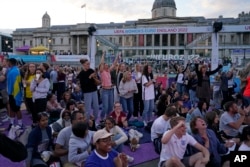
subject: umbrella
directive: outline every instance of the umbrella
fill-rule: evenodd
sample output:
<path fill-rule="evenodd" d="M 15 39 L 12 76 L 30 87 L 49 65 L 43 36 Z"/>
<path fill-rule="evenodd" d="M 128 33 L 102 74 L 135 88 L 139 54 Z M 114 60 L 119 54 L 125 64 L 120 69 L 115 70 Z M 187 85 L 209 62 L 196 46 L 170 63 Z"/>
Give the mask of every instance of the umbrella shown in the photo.
<path fill-rule="evenodd" d="M 16 51 L 23 52 L 28 52 L 30 48 L 31 47 L 26 45 L 18 48 L 16 48 Z"/>
<path fill-rule="evenodd" d="M 36 52 L 40 52 L 49 51 L 49 49 L 44 46 L 39 46 L 31 48 L 30 47 L 30 51 Z"/>

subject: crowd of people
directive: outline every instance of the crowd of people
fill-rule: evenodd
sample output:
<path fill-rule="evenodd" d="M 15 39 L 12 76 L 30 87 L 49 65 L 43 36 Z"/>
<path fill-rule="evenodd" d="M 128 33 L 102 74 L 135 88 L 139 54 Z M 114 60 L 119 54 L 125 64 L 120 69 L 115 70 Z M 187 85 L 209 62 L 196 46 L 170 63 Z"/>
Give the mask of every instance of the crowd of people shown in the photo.
<path fill-rule="evenodd" d="M 138 139 L 144 136 L 130 124 L 135 119 L 150 131 L 152 143 L 160 156 L 159 167 L 176 166 L 205 166 L 224 167 L 229 165 L 229 150 L 250 150 L 250 99 L 250 80 L 248 68 L 240 74 L 241 80 L 241 92 L 235 92 L 234 88 L 238 85 L 234 81 L 235 74 L 233 70 L 225 72 L 220 64 L 215 70 L 209 70 L 207 65 L 195 59 L 194 64 L 189 63 L 185 66 L 171 63 L 177 73 L 175 80 L 165 89 L 157 81 L 152 68 L 149 64 L 136 64 L 134 68 L 127 67 L 125 63 L 121 62 L 119 54 L 111 65 L 105 63 L 105 52 L 101 59 L 99 67 L 95 69 L 90 68 L 90 62 L 86 59 L 79 60 L 82 67 L 78 72 L 74 67 L 50 65 L 46 63 L 37 64 L 33 63 L 21 64 L 14 58 L 4 60 L 0 69 L 0 86 L 1 100 L 0 124 L 9 120 L 8 131 L 13 125 L 24 127 L 20 106 L 24 102 L 28 113 L 32 115 L 32 130 L 29 134 L 27 144 L 27 156 L 26 161 L 27 167 L 45 167 L 52 163 L 56 162 L 63 166 L 70 167 L 83 167 L 104 166 L 127 167 L 129 162 L 133 162 L 134 158 L 123 153 L 123 144 L 131 142 L 132 149 L 132 138 L 129 133 L 137 134 L 134 150 L 140 147 Z M 215 76 L 215 80 L 211 82 L 211 75 Z"/>

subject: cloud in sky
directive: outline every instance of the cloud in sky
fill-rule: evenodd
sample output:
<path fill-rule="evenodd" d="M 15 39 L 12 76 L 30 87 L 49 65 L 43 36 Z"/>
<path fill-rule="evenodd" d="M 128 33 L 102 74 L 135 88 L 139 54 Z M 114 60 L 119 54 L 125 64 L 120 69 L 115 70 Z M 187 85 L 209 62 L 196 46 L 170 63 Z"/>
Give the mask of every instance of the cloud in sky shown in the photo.
<path fill-rule="evenodd" d="M 127 20 L 136 20 L 144 18 L 151 18 L 151 11 L 154 0 L 93 0 L 89 1 L 85 0 L 9 0 L 7 1 L 1 1 L 1 6 L 0 25 L 0 29 L 9 29 L 24 28 L 41 27 L 42 21 L 41 21 L 43 14 L 47 11 L 51 18 L 51 25 L 64 25 L 81 23 L 85 23 L 85 9 L 86 13 L 87 22 L 96 23 L 123 22 Z M 232 17 L 236 18 L 241 11 L 249 12 L 250 0 L 179 0 L 175 0 L 177 9 L 177 16 L 187 17 L 188 16 L 203 16 L 207 18 L 216 18 L 220 15 L 227 17 Z M 81 8 L 82 4 L 86 4 L 86 8 Z"/>

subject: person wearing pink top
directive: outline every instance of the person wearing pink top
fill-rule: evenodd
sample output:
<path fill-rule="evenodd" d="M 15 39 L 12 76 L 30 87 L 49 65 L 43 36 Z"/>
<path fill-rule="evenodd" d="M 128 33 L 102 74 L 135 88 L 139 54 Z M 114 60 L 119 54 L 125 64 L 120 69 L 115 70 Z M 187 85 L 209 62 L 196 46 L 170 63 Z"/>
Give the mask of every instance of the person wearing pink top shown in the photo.
<path fill-rule="evenodd" d="M 102 56 L 101 61 L 99 67 L 100 74 L 101 78 L 102 96 L 102 102 L 103 106 L 102 107 L 101 117 L 102 121 L 105 117 L 106 116 L 108 116 L 112 110 L 112 109 L 114 102 L 114 90 L 113 85 L 111 81 L 111 76 L 110 71 L 114 68 L 116 63 L 117 63 L 117 57 L 111 66 L 109 68 L 109 65 L 105 63 L 104 58 L 105 60 L 105 51 Z"/>

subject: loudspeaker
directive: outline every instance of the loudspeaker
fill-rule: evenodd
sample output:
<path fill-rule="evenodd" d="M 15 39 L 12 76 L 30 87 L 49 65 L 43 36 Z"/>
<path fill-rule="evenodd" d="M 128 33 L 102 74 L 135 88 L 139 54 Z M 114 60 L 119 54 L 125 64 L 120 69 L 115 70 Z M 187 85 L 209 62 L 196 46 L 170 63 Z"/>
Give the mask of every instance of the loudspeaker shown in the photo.
<path fill-rule="evenodd" d="M 94 26 L 90 26 L 88 29 L 88 32 L 91 37 L 93 34 L 94 31 L 95 33 L 96 29 Z"/>
<path fill-rule="evenodd" d="M 222 22 L 214 22 L 213 27 L 213 31 L 216 33 L 222 30 L 223 24 Z"/>

